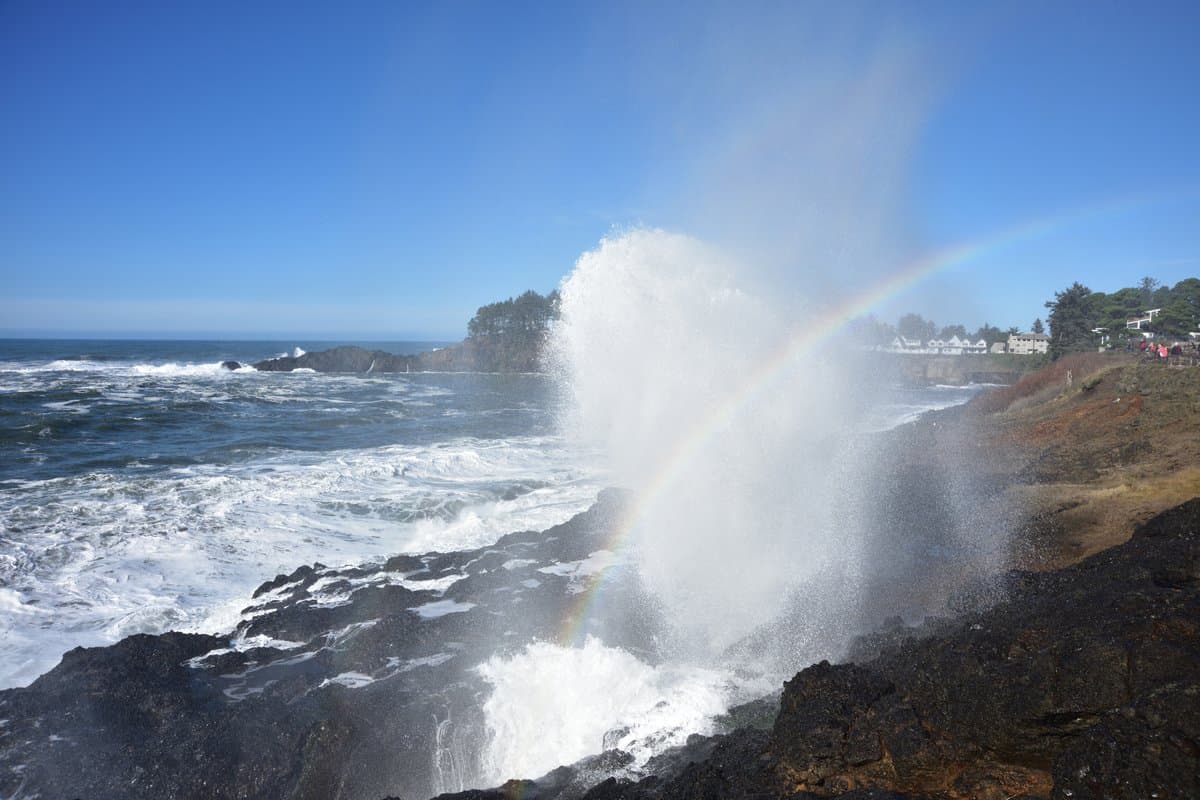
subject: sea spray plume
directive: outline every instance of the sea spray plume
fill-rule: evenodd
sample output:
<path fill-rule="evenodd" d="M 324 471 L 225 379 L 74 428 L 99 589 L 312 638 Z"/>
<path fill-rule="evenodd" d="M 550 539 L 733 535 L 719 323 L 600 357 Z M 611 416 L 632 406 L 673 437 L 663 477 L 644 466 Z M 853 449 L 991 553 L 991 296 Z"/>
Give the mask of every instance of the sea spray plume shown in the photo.
<path fill-rule="evenodd" d="M 686 460 L 698 457 L 710 438 L 762 397 L 776 397 L 798 363 L 812 364 L 813 353 L 835 349 L 843 369 L 825 372 L 854 387 L 856 399 L 885 396 L 888 390 L 867 374 L 868 388 L 850 379 L 867 370 L 852 366 L 856 354 L 847 351 L 848 323 L 943 271 L 963 266 L 979 256 L 1075 223 L 1144 205 L 1161 195 L 1139 194 L 1088 205 L 1033 220 L 920 256 L 844 296 L 830 299 L 782 334 L 765 357 L 732 370 L 722 397 L 700 416 L 694 428 L 677 436 L 678 445 L 654 467 L 648 461 L 632 463 L 618 473 L 651 482 L 641 484 L 641 498 L 614 532 L 613 548 L 620 546 L 661 487 L 674 481 Z M 887 492 L 903 492 L 892 465 L 895 454 L 881 460 L 868 441 L 846 439 L 840 441 L 828 466 L 836 489 L 841 555 L 821 575 L 828 583 L 836 572 L 839 582 L 857 590 L 833 589 L 843 597 L 837 612 L 837 631 L 828 628 L 829 620 L 805 620 L 807 645 L 797 649 L 824 657 L 838 654 L 847 634 L 880 619 L 879 609 L 895 614 L 898 590 L 910 592 L 904 606 L 910 619 L 924 612 L 943 613 L 954 587 L 949 579 L 943 587 L 914 585 L 920 571 L 911 553 L 896 553 L 897 536 L 887 533 L 905 530 L 904 518 L 919 516 L 898 512 L 897 502 L 912 508 L 921 503 L 887 496 Z M 926 499 L 941 509 L 936 535 L 946 537 L 960 569 L 993 576 L 1007 565 L 1007 524 L 1014 512 L 986 501 L 984 489 L 976 483 L 977 465 L 962 455 L 971 449 L 959 442 L 952 465 L 937 478 L 939 496 Z M 584 616 L 604 592 L 603 573 L 594 576 L 591 589 L 580 596 L 578 611 L 565 620 L 559 641 L 578 644 Z M 633 409 L 644 412 L 641 422 L 659 432 L 686 427 L 687 418 L 679 414 L 660 424 L 662 410 Z M 638 231 L 602 242 L 601 251 L 629 250 L 635 238 L 643 240 L 662 231 Z M 855 433 L 842 423 L 854 417 L 854 406 L 845 402 L 845 389 L 836 413 L 843 437 Z M 558 352 L 564 375 L 572 371 L 566 331 L 560 331 Z M 609 308 L 588 309 L 615 328 L 627 328 Z M 645 401 L 639 393 L 626 393 L 619 400 L 636 404 Z M 633 258 L 609 275 L 615 280 L 638 259 Z M 708 255 L 694 259 L 692 266 L 718 257 L 710 247 Z M 585 400 L 564 380 L 571 401 Z M 627 363 L 608 366 L 608 372 L 627 372 Z M 647 354 L 661 343 L 657 336 L 643 348 Z M 744 292 L 725 289 L 724 293 L 749 300 Z M 810 584 L 804 591 L 810 602 L 815 590 Z M 824 384 L 821 391 L 834 392 L 835 384 Z M 862 556 L 863 547 L 869 544 L 872 556 Z M 676 242 L 700 244 L 677 235 Z M 913 523 L 928 532 L 929 524 Z M 862 561 L 871 562 L 866 573 Z M 740 354 L 751 358 L 751 349 Z"/>
<path fill-rule="evenodd" d="M 843 10 L 811 10 L 786 14 L 776 27 L 755 29 L 754 54 L 726 52 L 718 66 L 735 98 L 729 101 L 736 111 L 711 122 L 700 158 L 677 196 L 675 217 L 683 228 L 739 253 L 743 265 L 742 286 L 768 296 L 833 303 L 881 277 L 921 246 L 908 199 L 910 161 L 940 84 L 948 48 L 927 48 L 907 25 L 886 23 L 877 6 L 864 16 Z M 773 53 L 775 69 L 765 72 L 758 68 L 765 53 Z"/>
<path fill-rule="evenodd" d="M 561 647 L 548 643 L 536 643 L 510 658 L 494 657 L 479 667 L 480 675 L 494 688 L 484 707 L 492 744 L 483 763 L 485 782 L 497 783 L 516 776 L 537 777 L 559 765 L 572 762 L 606 748 L 618 747 L 630 753 L 640 765 L 663 746 L 682 745 L 690 733 L 707 730 L 712 718 L 724 710 L 729 698 L 724 674 L 695 666 L 648 665 L 624 650 L 608 646 L 589 636 L 580 647 Z"/>
<path fill-rule="evenodd" d="M 555 356 L 569 404 L 568 427 L 607 453 L 618 482 L 635 489 L 632 502 L 614 526 L 602 550 L 631 552 L 646 584 L 664 601 L 676 630 L 673 655 L 704 663 L 752 665 L 769 680 L 820 658 L 840 657 L 853 637 L 898 612 L 914 622 L 927 613 L 945 613 L 965 578 L 1002 568 L 1004 537 L 984 522 L 970 459 L 957 459 L 939 471 L 900 470 L 904 451 L 883 459 L 874 438 L 857 431 L 860 407 L 879 392 L 877 376 L 864 372 L 838 334 L 857 312 L 942 262 L 918 263 L 896 280 L 867 286 L 853 297 L 785 315 L 736 286 L 743 268 L 722 251 L 688 237 L 656 230 L 636 230 L 607 239 L 582 258 L 562 288 L 562 317 L 553 334 Z M 606 570 L 592 575 L 563 623 L 557 646 L 545 643 L 510 657 L 496 656 L 482 672 L 494 688 L 487 705 L 490 771 L 498 778 L 534 774 L 528 759 L 567 704 L 559 664 L 582 662 L 567 672 L 581 675 L 613 655 L 595 640 L 579 640 L 586 619 L 605 613 L 605 595 L 615 590 Z M 572 711 L 571 732 L 591 731 L 571 752 L 597 751 L 639 716 L 634 705 L 589 703 Z M 664 695 L 690 691 L 679 676 L 630 658 Z M 609 699 L 607 671 L 588 678 L 588 685 Z M 746 671 L 740 669 L 722 694 L 745 692 Z M 555 755 L 542 753 L 536 762 L 548 768 Z"/>
<path fill-rule="evenodd" d="M 753 368 L 788 338 L 793 321 L 737 287 L 738 266 L 717 249 L 685 236 L 657 230 L 637 230 L 604 240 L 598 249 L 584 255 L 562 287 L 562 317 L 553 335 L 555 353 L 572 405 L 571 428 L 608 453 L 616 479 L 633 490 L 638 511 L 628 538 L 646 584 L 666 603 L 682 641 L 708 657 L 782 611 L 790 589 L 816 573 L 830 560 L 848 557 L 833 524 L 829 464 L 843 428 L 854 418 L 852 398 L 844 392 L 837 359 L 805 352 L 780 373 L 773 393 L 753 399 L 720 430 L 708 431 L 704 423 Z M 704 443 L 683 464 L 674 458 L 698 429 L 706 434 Z"/>

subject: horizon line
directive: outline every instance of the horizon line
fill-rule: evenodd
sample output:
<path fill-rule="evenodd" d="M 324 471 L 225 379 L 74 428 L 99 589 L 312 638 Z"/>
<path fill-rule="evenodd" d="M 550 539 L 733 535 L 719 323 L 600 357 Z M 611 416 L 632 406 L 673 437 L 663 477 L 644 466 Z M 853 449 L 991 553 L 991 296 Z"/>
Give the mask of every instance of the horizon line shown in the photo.
<path fill-rule="evenodd" d="M 162 341 L 202 341 L 225 342 L 235 341 L 254 342 L 282 342 L 298 340 L 313 342 L 398 342 L 452 344 L 462 341 L 464 337 L 453 338 L 425 335 L 394 335 L 372 334 L 361 335 L 326 333 L 307 334 L 285 333 L 258 333 L 236 332 L 223 333 L 201 332 L 187 332 L 71 331 L 15 330 L 0 329 L 0 340 L 20 341 L 37 340 L 48 341 L 61 340 Z"/>

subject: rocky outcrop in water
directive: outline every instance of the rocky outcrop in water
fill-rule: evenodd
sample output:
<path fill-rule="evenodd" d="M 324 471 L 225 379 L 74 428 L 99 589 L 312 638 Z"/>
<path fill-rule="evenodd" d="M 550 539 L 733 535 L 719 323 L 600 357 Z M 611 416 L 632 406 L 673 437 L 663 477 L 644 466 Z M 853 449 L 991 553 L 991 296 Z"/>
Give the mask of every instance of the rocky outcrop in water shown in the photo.
<path fill-rule="evenodd" d="M 496 335 L 471 337 L 457 344 L 413 355 L 400 355 L 353 346 L 345 346 L 294 356 L 283 356 L 256 362 L 253 367 L 262 372 L 288 372 L 304 368 L 323 373 L 398 373 L 427 371 L 446 372 L 538 372 L 542 367 L 543 351 L 540 338 L 535 346 L 524 339 Z"/>
<path fill-rule="evenodd" d="M 355 346 L 342 346 L 323 351 L 307 352 L 299 356 L 283 356 L 258 362 L 253 365 L 259 372 L 288 372 L 298 369 L 309 369 L 320 372 L 355 373 L 380 372 L 406 372 L 420 369 L 420 356 L 397 355 L 378 350 L 373 351 Z"/>

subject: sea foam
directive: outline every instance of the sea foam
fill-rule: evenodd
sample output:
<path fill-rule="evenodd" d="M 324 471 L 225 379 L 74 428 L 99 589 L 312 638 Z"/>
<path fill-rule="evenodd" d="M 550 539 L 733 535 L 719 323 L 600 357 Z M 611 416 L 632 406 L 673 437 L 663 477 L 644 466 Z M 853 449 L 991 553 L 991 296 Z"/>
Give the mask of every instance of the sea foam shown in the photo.
<path fill-rule="evenodd" d="M 478 671 L 493 689 L 484 707 L 491 744 L 484 765 L 483 783 L 492 786 L 510 778 L 539 776 L 561 764 L 566 764 L 605 749 L 605 743 L 633 754 L 635 768 L 666 747 L 683 744 L 689 734 L 710 732 L 713 717 L 725 710 L 732 690 L 722 673 L 698 667 L 679 665 L 654 667 L 625 652 L 589 636 L 581 648 L 566 648 L 547 643 L 535 643 L 511 657 L 492 657 Z"/>
<path fill-rule="evenodd" d="M 5 585 L 0 633 L 7 645 L 0 663 L 0 686 L 24 685 L 53 665 L 66 649 L 110 643 L 130 634 L 174 629 L 219 632 L 232 629 L 253 588 L 273 575 L 316 560 L 337 565 L 402 552 L 467 549 L 487 545 L 510 531 L 545 529 L 590 506 L 601 483 L 552 437 L 515 437 L 504 440 L 457 439 L 428 446 L 406 445 L 312 454 L 286 452 L 234 465 L 201 465 L 128 474 L 93 472 L 61 478 L 10 484 L 0 497 L 0 534 L 6 541 L 0 576 Z"/>

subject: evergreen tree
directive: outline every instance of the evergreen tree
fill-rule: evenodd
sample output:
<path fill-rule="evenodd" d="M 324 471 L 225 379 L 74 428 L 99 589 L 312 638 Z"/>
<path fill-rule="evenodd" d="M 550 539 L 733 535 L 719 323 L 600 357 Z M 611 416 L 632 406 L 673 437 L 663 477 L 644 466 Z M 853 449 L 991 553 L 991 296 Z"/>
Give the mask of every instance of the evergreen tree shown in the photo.
<path fill-rule="evenodd" d="M 559 297 L 557 291 L 545 296 L 533 291 L 528 291 L 519 296 L 480 307 L 468 323 L 468 341 L 479 369 L 503 371 L 526 371 L 536 369 L 540 359 L 548 329 L 558 316 Z"/>
<path fill-rule="evenodd" d="M 1044 334 L 1045 330 L 1041 319 L 1037 317 L 1034 321 L 1031 327 L 1031 332 L 1038 334 Z"/>
<path fill-rule="evenodd" d="M 1155 293 L 1161 286 L 1160 282 L 1150 276 L 1146 276 L 1138 283 L 1138 289 L 1140 293 L 1143 311 L 1152 307 L 1155 299 Z"/>
<path fill-rule="evenodd" d="M 848 333 L 854 338 L 865 344 L 878 345 L 889 345 L 895 337 L 897 332 L 895 327 L 878 319 L 873 313 L 866 316 L 854 319 L 848 327 Z"/>
<path fill-rule="evenodd" d="M 1200 330 L 1200 278 L 1186 278 L 1167 290 L 1161 301 L 1156 300 L 1156 307 L 1162 307 L 1162 311 L 1149 326 L 1156 333 L 1183 339 L 1189 332 Z"/>
<path fill-rule="evenodd" d="M 918 314 L 908 313 L 901 317 L 897 325 L 897 329 L 900 335 L 908 339 L 919 340 L 923 342 L 933 338 L 937 329 L 934 322 L 926 320 Z"/>
<path fill-rule="evenodd" d="M 1088 316 L 1089 296 L 1093 293 L 1085 286 L 1076 282 L 1065 290 L 1055 293 L 1055 299 L 1044 304 L 1051 310 L 1048 318 L 1050 329 L 1049 353 L 1052 359 L 1056 359 L 1069 352 L 1091 349 L 1093 336 Z"/>
<path fill-rule="evenodd" d="M 1002 342 L 1007 340 L 1007 333 L 999 328 L 991 325 L 986 322 L 972 336 L 973 341 L 983 339 L 989 346 L 997 342 Z"/>
<path fill-rule="evenodd" d="M 476 338 L 505 335 L 526 338 L 541 335 L 558 315 L 559 294 L 556 290 L 545 297 L 530 289 L 516 298 L 512 298 L 480 307 L 468 323 L 468 338 Z"/>
<path fill-rule="evenodd" d="M 964 340 L 967 336 L 967 332 L 964 326 L 960 324 L 948 325 L 942 328 L 939 334 L 939 338 L 946 340 L 956 336 Z"/>

